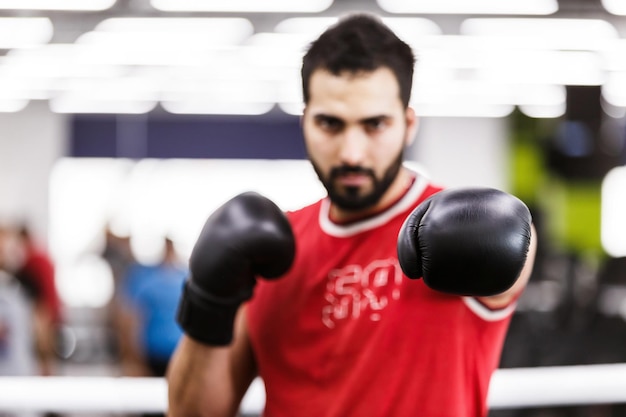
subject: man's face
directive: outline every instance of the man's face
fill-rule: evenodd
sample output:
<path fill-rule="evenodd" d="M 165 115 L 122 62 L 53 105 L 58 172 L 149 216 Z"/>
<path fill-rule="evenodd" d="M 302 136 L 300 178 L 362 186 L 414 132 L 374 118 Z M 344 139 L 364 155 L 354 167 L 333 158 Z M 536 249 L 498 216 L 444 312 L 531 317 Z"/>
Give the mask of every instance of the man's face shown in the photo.
<path fill-rule="evenodd" d="M 391 70 L 383 67 L 372 72 L 352 74 L 346 72 L 336 76 L 324 70 L 318 70 L 313 73 L 309 82 L 310 98 L 303 115 L 303 129 L 308 155 L 316 172 L 327 191 L 332 202 L 343 210 L 355 212 L 373 207 L 382 197 L 396 177 L 402 165 L 404 147 L 409 143 L 413 130 L 409 128 L 415 124 L 414 113 L 409 109 L 405 109 L 400 98 L 398 83 Z"/>

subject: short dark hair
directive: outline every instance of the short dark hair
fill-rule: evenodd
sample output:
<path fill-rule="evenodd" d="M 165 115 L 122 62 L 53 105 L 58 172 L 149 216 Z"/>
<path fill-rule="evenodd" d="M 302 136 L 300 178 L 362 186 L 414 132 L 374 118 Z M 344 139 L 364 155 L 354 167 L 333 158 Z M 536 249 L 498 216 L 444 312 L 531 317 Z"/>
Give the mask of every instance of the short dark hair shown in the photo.
<path fill-rule="evenodd" d="M 401 99 L 405 107 L 408 106 L 411 93 L 414 67 L 416 59 L 410 46 L 396 36 L 377 16 L 366 14 L 353 14 L 343 18 L 337 23 L 329 28 L 316 40 L 311 44 L 303 59 L 301 71 L 304 103 L 308 103 L 310 97 L 309 84 L 312 73 L 318 69 L 324 69 L 335 75 L 345 71 L 353 73 L 373 71 L 382 67 L 387 67 L 393 72 L 399 85 Z"/>

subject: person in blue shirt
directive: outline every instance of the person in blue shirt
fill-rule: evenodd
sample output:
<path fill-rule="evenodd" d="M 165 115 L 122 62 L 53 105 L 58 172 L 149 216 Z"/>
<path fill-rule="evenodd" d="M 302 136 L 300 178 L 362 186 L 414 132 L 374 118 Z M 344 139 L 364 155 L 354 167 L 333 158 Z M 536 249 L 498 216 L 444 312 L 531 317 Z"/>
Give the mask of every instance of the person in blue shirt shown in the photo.
<path fill-rule="evenodd" d="M 125 334 L 121 336 L 125 341 L 126 349 L 122 351 L 123 372 L 128 375 L 137 376 L 164 376 L 171 356 L 182 334 L 181 329 L 175 319 L 176 313 L 184 282 L 188 272 L 187 268 L 179 259 L 172 239 L 164 238 L 164 253 L 161 261 L 154 265 L 135 264 L 128 268 L 123 284 L 121 296 L 124 310 Z"/>

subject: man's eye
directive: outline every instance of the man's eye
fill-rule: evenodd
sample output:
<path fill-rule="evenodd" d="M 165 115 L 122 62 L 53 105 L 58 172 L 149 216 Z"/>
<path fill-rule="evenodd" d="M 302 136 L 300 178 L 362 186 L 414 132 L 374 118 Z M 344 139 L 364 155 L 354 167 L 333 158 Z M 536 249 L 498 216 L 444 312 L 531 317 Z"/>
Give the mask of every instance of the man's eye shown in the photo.
<path fill-rule="evenodd" d="M 321 119 L 319 120 L 318 121 L 318 125 L 325 130 L 336 131 L 340 130 L 342 126 L 341 122 L 335 119 Z"/>
<path fill-rule="evenodd" d="M 385 127 L 386 124 L 384 120 L 380 119 L 375 119 L 373 120 L 368 120 L 365 124 L 365 126 L 367 130 L 372 132 L 380 130 Z"/>

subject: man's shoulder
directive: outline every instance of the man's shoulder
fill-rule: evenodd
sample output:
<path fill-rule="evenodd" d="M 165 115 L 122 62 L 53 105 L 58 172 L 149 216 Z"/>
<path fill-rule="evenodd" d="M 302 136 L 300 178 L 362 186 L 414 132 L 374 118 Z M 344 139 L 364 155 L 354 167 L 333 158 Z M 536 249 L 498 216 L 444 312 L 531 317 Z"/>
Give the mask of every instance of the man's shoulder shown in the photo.
<path fill-rule="evenodd" d="M 323 199 L 320 199 L 314 202 L 303 206 L 296 209 L 287 211 L 287 216 L 291 222 L 297 222 L 305 220 L 304 219 L 317 218 L 321 204 Z"/>
<path fill-rule="evenodd" d="M 432 183 L 428 183 L 425 188 L 418 201 L 418 204 L 427 199 L 431 196 L 445 189 L 446 188 L 442 186 L 437 184 Z"/>

